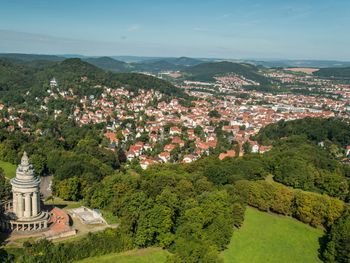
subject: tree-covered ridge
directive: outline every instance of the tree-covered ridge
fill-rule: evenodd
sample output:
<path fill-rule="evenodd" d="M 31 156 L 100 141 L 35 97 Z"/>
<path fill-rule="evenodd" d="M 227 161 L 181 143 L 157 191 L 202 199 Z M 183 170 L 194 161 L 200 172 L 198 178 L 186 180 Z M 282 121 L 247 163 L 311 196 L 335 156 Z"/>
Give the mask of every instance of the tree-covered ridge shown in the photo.
<path fill-rule="evenodd" d="M 345 147 L 350 144 L 350 125 L 345 121 L 334 118 L 327 119 L 315 118 L 307 118 L 303 119 L 286 122 L 282 121 L 267 126 L 260 131 L 256 137 L 259 142 L 263 144 L 273 144 L 273 149 L 264 155 L 268 166 L 269 173 L 273 174 L 275 180 L 284 184 L 309 191 L 314 191 L 327 194 L 338 197 L 344 200 L 349 200 L 349 191 L 350 169 L 348 165 L 340 163 L 339 159 L 343 157 L 345 153 Z"/>
<path fill-rule="evenodd" d="M 326 77 L 342 78 L 350 79 L 350 67 L 334 67 L 330 68 L 322 68 L 319 70 L 313 73 L 316 76 L 322 77 Z"/>
<path fill-rule="evenodd" d="M 174 96 L 175 95 L 179 97 L 185 98 L 189 97 L 183 91 L 177 88 L 169 82 L 156 78 L 152 76 L 146 75 L 139 73 L 107 73 L 105 77 L 105 83 L 113 87 L 115 86 L 119 87 L 122 86 L 132 91 L 136 91 L 139 89 L 146 89 L 144 90 L 152 89 L 157 90 L 165 94 Z"/>
<path fill-rule="evenodd" d="M 65 58 L 61 56 L 51 55 L 47 55 L 31 54 L 11 53 L 1 53 L 0 56 L 0 58 L 8 59 L 10 60 L 14 60 L 18 62 L 22 61 L 23 62 L 43 61 L 61 61 L 65 59 Z"/>
<path fill-rule="evenodd" d="M 264 145 L 271 144 L 279 139 L 290 136 L 295 135 L 303 135 L 307 137 L 307 139 L 312 141 L 316 143 L 323 143 L 327 146 L 329 143 L 337 145 L 339 147 L 344 147 L 350 144 L 350 127 L 349 123 L 340 119 L 336 118 L 305 118 L 301 119 L 292 121 L 286 121 L 282 120 L 276 123 L 271 124 L 261 129 L 259 133 L 256 137 L 257 140 Z"/>
<path fill-rule="evenodd" d="M 129 64 L 125 62 L 121 61 L 108 57 L 100 57 L 96 58 L 84 58 L 83 60 L 89 63 L 105 70 L 107 70 L 115 72 L 126 72 L 130 71 L 133 67 Z"/>
<path fill-rule="evenodd" d="M 202 60 L 184 57 L 176 58 L 164 58 L 150 59 L 142 61 L 129 63 L 110 57 L 105 56 L 101 57 L 86 57 L 77 55 L 76 57 L 81 60 L 86 62 L 106 71 L 127 73 L 130 72 L 151 72 L 156 73 L 169 70 L 171 71 L 178 70 L 183 70 L 190 66 L 196 65 L 202 63 Z M 53 63 L 66 60 L 69 57 L 50 55 L 24 54 L 14 53 L 6 53 L 4 54 L 0 54 L 0 59 L 5 59 L 13 63 L 25 65 L 40 65 Z"/>
<path fill-rule="evenodd" d="M 160 91 L 168 95 L 174 96 L 187 97 L 182 90 L 178 89 L 168 82 L 148 75 L 133 73 L 117 73 L 107 72 L 78 58 L 74 58 L 56 62 L 44 62 L 42 63 L 32 62 L 24 64 L 22 63 L 14 63 L 7 60 L 0 60 L 0 83 L 1 101 L 7 103 L 22 103 L 26 98 L 27 104 L 32 97 L 24 97 L 28 91 L 32 94 L 33 100 L 36 97 L 41 98 L 45 95 L 48 88 L 50 79 L 56 78 L 62 90 L 67 90 L 70 88 L 84 90 L 83 94 L 89 91 L 92 95 L 96 90 L 95 85 L 105 85 L 112 88 L 124 87 L 134 91 L 141 89 L 152 89 Z"/>
<path fill-rule="evenodd" d="M 215 76 L 229 73 L 233 73 L 242 76 L 246 78 L 257 82 L 261 84 L 265 84 L 269 83 L 269 80 L 259 73 L 259 68 L 251 64 L 241 63 L 236 63 L 223 61 L 221 62 L 212 62 L 204 63 L 190 67 L 185 70 L 185 73 L 189 74 L 188 80 L 189 79 L 203 81 L 212 81 Z"/>

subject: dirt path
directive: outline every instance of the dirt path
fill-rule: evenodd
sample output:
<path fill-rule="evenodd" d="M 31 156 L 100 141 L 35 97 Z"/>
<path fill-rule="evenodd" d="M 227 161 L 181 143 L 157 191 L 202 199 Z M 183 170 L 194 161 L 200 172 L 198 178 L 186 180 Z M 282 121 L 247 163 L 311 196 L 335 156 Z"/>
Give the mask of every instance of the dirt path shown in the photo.
<path fill-rule="evenodd" d="M 45 199 L 50 196 L 52 195 L 52 190 L 51 188 L 53 176 L 52 175 L 50 176 L 41 177 L 41 184 L 40 186 L 41 192 L 44 198 Z"/>

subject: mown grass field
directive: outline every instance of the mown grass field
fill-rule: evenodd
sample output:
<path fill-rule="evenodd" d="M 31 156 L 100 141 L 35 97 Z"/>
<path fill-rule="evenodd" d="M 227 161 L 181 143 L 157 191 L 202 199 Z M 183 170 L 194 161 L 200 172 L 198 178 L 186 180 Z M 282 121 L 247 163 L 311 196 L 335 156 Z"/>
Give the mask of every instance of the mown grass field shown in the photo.
<path fill-rule="evenodd" d="M 115 263 L 115 262 L 122 263 L 162 263 L 166 262 L 166 259 L 169 254 L 170 253 L 165 250 L 158 248 L 149 248 L 143 249 L 134 250 L 122 253 L 115 253 L 97 257 L 88 258 L 81 261 L 75 263 Z"/>
<path fill-rule="evenodd" d="M 222 253 L 225 263 L 237 262 L 242 263 L 282 263 L 294 263 L 305 262 L 305 263 L 322 262 L 318 257 L 319 244 L 318 240 L 323 234 L 322 230 L 313 228 L 292 218 L 280 216 L 262 212 L 248 207 L 246 211 L 244 225 L 238 231 L 234 232 L 231 242 L 227 250 Z"/>
<path fill-rule="evenodd" d="M 16 166 L 8 162 L 7 162 L 0 160 L 0 167 L 4 170 L 5 176 L 9 179 L 13 178 L 14 177 L 15 177 L 16 170 Z"/>

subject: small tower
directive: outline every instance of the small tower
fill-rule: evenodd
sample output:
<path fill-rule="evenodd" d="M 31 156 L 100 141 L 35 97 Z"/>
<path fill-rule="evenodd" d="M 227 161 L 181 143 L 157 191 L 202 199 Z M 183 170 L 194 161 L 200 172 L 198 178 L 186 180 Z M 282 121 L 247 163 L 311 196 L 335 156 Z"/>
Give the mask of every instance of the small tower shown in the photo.
<path fill-rule="evenodd" d="M 58 84 L 55 78 L 52 78 L 50 81 L 50 86 L 51 88 L 59 86 L 58 85 Z"/>

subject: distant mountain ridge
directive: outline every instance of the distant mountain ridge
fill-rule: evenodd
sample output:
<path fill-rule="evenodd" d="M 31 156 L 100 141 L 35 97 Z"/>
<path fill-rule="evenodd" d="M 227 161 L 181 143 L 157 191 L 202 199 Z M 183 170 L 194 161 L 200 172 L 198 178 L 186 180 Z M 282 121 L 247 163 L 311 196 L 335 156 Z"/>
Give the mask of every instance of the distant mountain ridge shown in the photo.
<path fill-rule="evenodd" d="M 223 74 L 232 73 L 243 76 L 248 79 L 259 82 L 261 84 L 265 84 L 270 81 L 265 77 L 259 73 L 259 68 L 254 65 L 246 63 L 237 63 L 225 61 L 219 62 L 211 62 L 199 64 L 195 66 L 187 68 L 184 72 L 190 75 L 186 78 L 201 81 L 212 81 L 215 76 Z"/>
<path fill-rule="evenodd" d="M 66 59 L 65 57 L 61 56 L 53 55 L 31 54 L 13 53 L 2 53 L 1 55 L 0 53 L 0 58 L 3 58 L 11 60 L 20 60 L 26 62 L 30 62 L 36 60 L 58 61 L 62 61 Z"/>
<path fill-rule="evenodd" d="M 192 58 L 188 57 L 181 57 L 177 58 L 160 58 L 156 59 L 144 60 L 143 63 L 151 63 L 163 61 L 174 65 L 181 66 L 192 66 L 200 64 L 204 62 L 205 62 L 205 60 Z"/>

